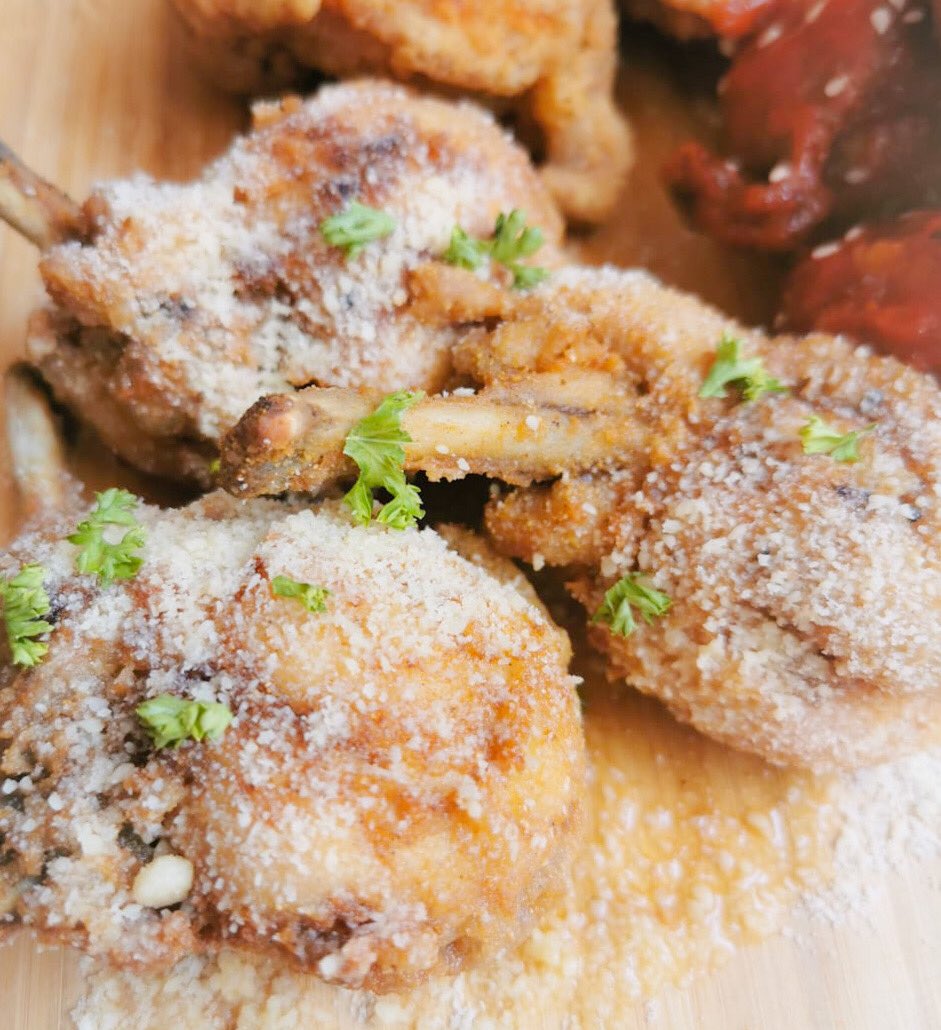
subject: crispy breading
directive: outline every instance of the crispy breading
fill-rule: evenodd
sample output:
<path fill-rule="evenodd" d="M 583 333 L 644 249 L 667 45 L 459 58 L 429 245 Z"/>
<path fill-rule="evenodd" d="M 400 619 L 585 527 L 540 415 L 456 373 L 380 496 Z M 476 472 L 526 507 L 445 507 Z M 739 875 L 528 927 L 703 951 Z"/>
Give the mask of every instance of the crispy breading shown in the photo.
<path fill-rule="evenodd" d="M 500 109 L 511 108 L 522 122 L 534 122 L 543 136 L 545 153 L 544 177 L 566 214 L 579 220 L 598 221 L 611 211 L 632 157 L 627 124 L 615 106 L 612 93 L 616 64 L 617 25 L 611 0 L 482 0 L 472 3 L 450 0 L 279 0 L 250 4 L 237 0 L 173 0 L 191 31 L 194 50 L 212 76 L 230 89 L 254 94 L 301 82 L 314 71 L 342 77 L 376 73 L 450 92 L 468 92 Z"/>
<path fill-rule="evenodd" d="M 212 482 L 208 470 L 222 435 L 253 402 L 267 392 L 308 384 L 436 388 L 450 373 L 450 351 L 468 314 L 445 290 L 436 309 L 435 276 L 420 276 L 421 267 L 441 259 L 456 225 L 479 238 L 491 235 L 497 215 L 520 207 L 545 236 L 539 263 L 556 264 L 563 222 L 525 155 L 482 109 L 418 97 L 402 86 L 372 81 L 324 88 L 312 100 L 257 105 L 254 129 L 192 184 L 156 183 L 143 176 L 100 187 L 85 205 L 91 238 L 52 246 L 42 258 L 41 273 L 56 307 L 33 318 L 27 352 L 61 401 L 93 425 L 111 448 L 136 465 L 173 478 Z M 323 239 L 318 226 L 354 198 L 393 216 L 395 232 L 350 258 Z M 412 296 L 412 273 L 420 285 Z"/>
<path fill-rule="evenodd" d="M 80 508 L 45 516 L 0 556 L 0 577 L 28 562 L 41 562 L 52 608 L 49 653 L 38 667 L 18 671 L 0 654 L 0 932 L 19 924 L 127 966 L 167 966 L 185 954 L 229 946 L 280 954 L 333 983 L 382 991 L 418 983 L 430 974 L 452 973 L 522 936 L 562 870 L 575 834 L 584 785 L 584 746 L 567 636 L 555 626 L 518 570 L 465 530 L 405 531 L 356 527 L 344 506 L 329 501 L 312 510 L 263 500 L 245 504 L 215 493 L 179 511 L 138 510 L 148 538 L 138 576 L 104 587 L 74 570 L 75 548 L 64 539 L 84 513 Z M 225 703 L 236 717 L 220 739 L 155 750 L 134 711 L 145 698 L 165 694 Z M 142 869 L 168 852 L 192 864 L 193 882 L 183 901 L 166 908 L 141 900 L 134 881 Z M 315 613 L 271 589 L 277 574 L 328 588 L 325 612 Z"/>
<path fill-rule="evenodd" d="M 722 741 L 777 761 L 822 769 L 876 762 L 941 740 L 941 642 L 935 629 L 941 610 L 941 514 L 941 391 L 934 379 L 840 339 L 822 335 L 770 338 L 742 327 L 691 296 L 666 288 L 645 273 L 565 268 L 537 291 L 512 301 L 509 313 L 491 329 L 474 331 L 455 352 L 456 366 L 484 385 L 481 398 L 498 389 L 506 403 L 524 403 L 535 382 L 562 376 L 586 428 L 601 413 L 619 412 L 625 432 L 590 463 L 575 426 L 566 468 L 564 439 L 533 434 L 529 460 L 499 419 L 487 439 L 463 418 L 465 398 L 436 398 L 436 425 L 448 446 L 449 477 L 480 471 L 518 484 L 528 475 L 535 485 L 500 496 L 489 504 L 485 524 L 498 549 L 525 561 L 569 566 L 573 591 L 593 616 L 606 589 L 627 573 L 641 572 L 673 599 L 670 613 L 624 638 L 595 623 L 591 637 L 609 655 L 612 674 L 663 700 L 677 716 Z M 733 386 L 725 399 L 698 396 L 723 334 L 731 334 L 789 390 L 746 404 Z M 878 424 L 861 445 L 858 464 L 842 463 L 825 454 L 804 454 L 799 430 L 816 414 L 842 433 Z M 441 471 L 430 426 L 415 418 L 412 466 Z M 530 405 L 531 426 L 550 419 L 554 409 Z M 315 429 L 294 452 L 318 450 Z M 562 477 L 548 483 L 547 456 Z M 462 437 L 474 443 L 465 456 L 459 447 Z"/>

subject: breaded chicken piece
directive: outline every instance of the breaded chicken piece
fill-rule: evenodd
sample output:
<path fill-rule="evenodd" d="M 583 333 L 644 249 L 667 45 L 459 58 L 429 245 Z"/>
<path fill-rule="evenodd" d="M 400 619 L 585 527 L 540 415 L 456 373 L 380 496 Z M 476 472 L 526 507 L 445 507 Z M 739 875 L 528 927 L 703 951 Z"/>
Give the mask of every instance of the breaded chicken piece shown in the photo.
<path fill-rule="evenodd" d="M 740 327 L 696 299 L 666 288 L 643 272 L 569 269 L 526 298 L 491 331 L 479 330 L 455 353 L 457 365 L 480 382 L 524 404 L 531 378 L 564 377 L 569 396 L 584 377 L 582 417 L 589 421 L 608 411 L 601 376 L 606 376 L 633 430 L 611 441 L 603 459 L 588 451 L 579 432 L 556 433 L 553 406 L 543 399 L 515 417 L 484 424 L 486 407 L 468 425 L 458 404 L 438 416 L 439 439 L 421 438 L 420 404 L 402 425 L 414 435 L 405 457 L 445 447 L 452 455 L 454 474 L 482 471 L 521 484 L 527 471 L 512 438 L 529 440 L 531 480 L 547 479 L 545 446 L 562 478 L 513 491 L 489 504 L 485 525 L 498 550 L 533 563 L 567 566 L 573 592 L 594 617 L 606 591 L 626 574 L 639 573 L 673 601 L 669 612 L 623 637 L 594 622 L 591 639 L 609 655 L 611 674 L 664 701 L 677 716 L 719 740 L 777 762 L 825 769 L 874 763 L 941 740 L 941 551 L 939 547 L 941 480 L 941 391 L 933 379 L 841 339 L 820 335 L 771 339 Z M 725 399 L 698 396 L 726 332 L 790 390 L 744 403 L 733 386 Z M 858 464 L 804 452 L 800 431 L 814 415 L 841 434 L 878 424 L 861 443 Z M 293 455 L 316 453 L 316 431 L 309 424 Z M 231 440 L 246 439 L 254 414 L 249 412 Z M 279 442 L 282 468 L 292 461 L 286 433 Z M 245 487 L 234 466 L 224 471 L 232 488 Z M 477 446 L 466 458 L 460 444 L 467 437 Z M 294 396 L 316 405 L 317 390 Z M 278 489 L 294 481 L 282 473 Z"/>
<path fill-rule="evenodd" d="M 247 93 L 267 92 L 304 81 L 314 71 L 342 77 L 376 73 L 452 93 L 470 93 L 499 109 L 512 109 L 524 125 L 533 122 L 542 135 L 545 159 L 541 174 L 566 214 L 579 221 L 599 221 L 612 209 L 632 158 L 628 126 L 615 105 L 612 94 L 617 58 L 617 24 L 611 0 L 403 0 L 172 0 L 191 31 L 194 50 L 212 76 L 228 88 Z"/>
<path fill-rule="evenodd" d="M 387 991 L 459 969 L 524 934 L 565 859 L 577 825 L 584 770 L 579 705 L 568 669 L 569 645 L 517 571 L 463 531 L 358 528 L 338 501 L 307 510 L 274 502 L 241 503 L 214 493 L 180 511 L 139 510 L 147 538 L 139 574 L 105 588 L 75 570 L 76 547 L 64 540 L 85 512 L 77 507 L 32 526 L 0 558 L 0 577 L 11 577 L 24 563 L 40 562 L 53 613 L 48 656 L 34 669 L 17 670 L 4 652 L 0 672 L 0 924 L 29 926 L 46 939 L 68 942 L 127 966 L 168 965 L 186 954 L 225 945 L 281 953 L 333 983 Z M 224 703 L 235 716 L 222 738 L 155 750 L 134 711 L 144 698 L 166 695 Z M 296 599 L 274 595 L 272 581 L 278 575 L 329 589 L 324 613 L 310 612 Z M 167 855 L 178 856 L 193 882 L 178 895 L 152 900 L 165 887 Z"/>
<path fill-rule="evenodd" d="M 143 176 L 98 187 L 86 204 L 87 238 L 52 245 L 42 256 L 41 271 L 53 305 L 33 318 L 26 350 L 61 402 L 90 423 L 117 454 L 149 472 L 209 485 L 209 468 L 222 435 L 251 403 L 263 394 L 309 383 L 433 389 L 443 384 L 450 371 L 450 349 L 460 335 L 462 310 L 420 270 L 430 262 L 439 262 L 457 225 L 473 236 L 490 237 L 498 214 L 522 208 L 546 238 L 537 261 L 553 265 L 562 233 L 562 219 L 527 158 L 487 113 L 473 106 L 417 97 L 405 88 L 378 81 L 326 87 L 310 100 L 257 105 L 254 130 L 191 184 L 157 183 Z M 325 241 L 319 225 L 355 201 L 391 215 L 395 229 L 352 256 Z"/>

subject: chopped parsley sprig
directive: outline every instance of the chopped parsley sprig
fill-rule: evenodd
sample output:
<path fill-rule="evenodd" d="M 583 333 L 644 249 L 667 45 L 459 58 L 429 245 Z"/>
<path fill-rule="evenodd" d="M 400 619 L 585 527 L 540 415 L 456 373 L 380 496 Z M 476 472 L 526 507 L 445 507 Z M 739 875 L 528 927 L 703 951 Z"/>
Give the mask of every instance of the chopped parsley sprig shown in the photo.
<path fill-rule="evenodd" d="M 357 481 L 344 498 L 358 523 L 367 524 L 372 520 L 373 490 L 382 489 L 392 495 L 391 500 L 384 504 L 376 517 L 378 521 L 395 529 L 406 529 L 424 515 L 418 488 L 407 482 L 404 471 L 405 451 L 401 444 L 411 442 L 411 438 L 401 426 L 401 416 L 425 395 L 421 392 L 400 391 L 387 396 L 374 412 L 360 420 L 347 435 L 343 452 L 356 463 L 360 471 Z"/>
<path fill-rule="evenodd" d="M 626 637 L 631 635 L 636 630 L 637 624 L 634 615 L 634 608 L 648 624 L 652 623 L 654 617 L 660 617 L 666 614 L 672 603 L 668 595 L 656 589 L 643 580 L 639 573 L 629 573 L 623 577 L 607 591 L 601 604 L 592 617 L 592 622 L 607 624 L 613 633 Z"/>
<path fill-rule="evenodd" d="M 323 613 L 327 611 L 326 599 L 330 595 L 330 591 L 323 587 L 297 581 L 283 575 L 277 575 L 271 581 L 271 590 L 275 596 L 295 599 L 305 607 L 310 613 Z"/>
<path fill-rule="evenodd" d="M 329 245 L 344 249 L 348 259 L 356 256 L 366 244 L 388 236 L 395 230 L 396 223 L 392 216 L 381 210 L 364 205 L 354 200 L 342 211 L 326 218 L 320 223 L 319 230 L 323 238 Z"/>
<path fill-rule="evenodd" d="M 723 398 L 727 396 L 726 386 L 732 384 L 740 389 L 745 400 L 749 402 L 754 401 L 766 393 L 787 392 L 787 387 L 771 376 L 764 367 L 762 359 L 758 357 L 744 357 L 741 353 L 741 342 L 726 332 L 718 345 L 716 356 L 699 391 L 699 398 Z"/>
<path fill-rule="evenodd" d="M 872 423 L 861 429 L 841 434 L 819 417 L 813 414 L 799 431 L 804 454 L 827 454 L 838 462 L 855 463 L 860 460 L 859 443 L 862 437 L 874 431 L 878 423 Z"/>
<path fill-rule="evenodd" d="M 0 597 L 3 607 L 3 618 L 13 663 L 25 667 L 32 667 L 38 664 L 48 651 L 48 644 L 38 638 L 52 631 L 52 625 L 41 617 L 50 612 L 50 600 L 43 585 L 45 571 L 42 565 L 33 563 L 22 567 L 16 576 L 0 581 Z"/>
<path fill-rule="evenodd" d="M 82 549 L 76 557 L 76 567 L 80 573 L 97 575 L 102 586 L 108 586 L 115 580 L 133 578 L 141 567 L 142 559 L 137 553 L 145 544 L 145 531 L 134 514 L 139 499 L 128 491 L 117 487 L 96 494 L 96 507 L 67 540 Z M 105 535 L 108 526 L 126 527 L 127 530 L 117 542 L 110 542 Z"/>
<path fill-rule="evenodd" d="M 453 230 L 449 246 L 443 256 L 446 262 L 473 270 L 479 268 L 487 258 L 502 265 L 512 273 L 514 289 L 529 289 L 546 279 L 550 273 L 545 268 L 523 264 L 522 260 L 533 255 L 543 246 L 544 238 L 540 228 L 526 226 L 526 213 L 515 208 L 508 214 L 500 213 L 496 220 L 493 237 L 488 240 L 473 238 L 457 225 Z"/>
<path fill-rule="evenodd" d="M 187 739 L 198 741 L 205 739 L 214 740 L 220 739 L 234 716 L 228 707 L 220 703 L 189 700 L 168 694 L 162 694 L 146 701 L 136 707 L 136 714 L 152 738 L 154 746 L 158 749 L 168 746 L 175 746 Z"/>

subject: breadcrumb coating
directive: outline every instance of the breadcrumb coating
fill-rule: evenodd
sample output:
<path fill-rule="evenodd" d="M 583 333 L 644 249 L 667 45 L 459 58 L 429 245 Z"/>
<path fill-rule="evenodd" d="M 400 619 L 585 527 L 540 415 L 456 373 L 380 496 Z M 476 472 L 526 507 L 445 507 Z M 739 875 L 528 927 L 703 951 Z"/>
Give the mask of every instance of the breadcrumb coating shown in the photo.
<path fill-rule="evenodd" d="M 941 392 L 933 379 L 838 337 L 770 338 L 744 329 L 695 299 L 666 288 L 641 272 L 573 270 L 559 271 L 550 287 L 524 300 L 522 325 L 508 319 L 491 334 L 478 334 L 457 357 L 461 366 L 520 373 L 519 368 L 607 370 L 636 389 L 635 411 L 654 441 L 645 456 L 631 446 L 618 469 L 516 491 L 490 503 L 486 525 L 498 548 L 514 556 L 573 567 L 572 591 L 594 614 L 606 589 L 628 572 L 639 571 L 673 599 L 669 613 L 624 638 L 596 623 L 591 639 L 609 655 L 612 674 L 663 700 L 677 716 L 717 739 L 776 761 L 823 769 L 870 764 L 941 740 L 941 644 L 941 553 L 938 548 L 941 487 Z M 723 333 L 735 335 L 790 391 L 744 404 L 733 387 L 725 400 L 698 397 Z M 843 433 L 877 423 L 854 465 L 803 451 L 799 430 L 815 414 Z"/>
<path fill-rule="evenodd" d="M 40 267 L 54 306 L 32 319 L 27 351 L 61 401 L 87 419 L 116 453 L 150 472 L 210 484 L 209 467 L 222 434 L 262 394 L 307 384 L 436 388 L 448 377 L 450 349 L 458 337 L 462 318 L 424 282 L 413 297 L 411 275 L 444 255 L 455 225 L 478 237 L 490 236 L 497 214 L 521 207 L 545 236 L 540 263 L 555 263 L 563 225 L 552 201 L 523 153 L 486 112 L 475 107 L 419 97 L 399 85 L 367 81 L 325 88 L 305 103 L 295 99 L 255 105 L 253 130 L 191 184 L 158 183 L 143 175 L 99 187 L 85 205 L 91 239 L 51 247 Z M 395 221 L 395 231 L 350 258 L 324 240 L 318 226 L 353 200 L 386 211 Z"/>
<path fill-rule="evenodd" d="M 333 983 L 382 991 L 419 982 L 432 973 L 453 972 L 523 935 L 564 867 L 578 824 L 584 785 L 584 745 L 567 641 L 515 568 L 465 532 L 354 527 L 341 504 L 329 501 L 312 510 L 266 501 L 242 503 L 215 493 L 179 511 L 139 510 L 148 537 L 139 575 L 104 589 L 74 571 L 74 547 L 64 540 L 82 511 L 50 517 L 17 539 L 0 560 L 0 576 L 31 560 L 43 564 L 54 626 L 46 659 L 32 670 L 0 669 L 0 930 L 21 924 L 127 967 L 166 967 L 184 955 L 229 946 L 277 954 Z M 146 698 L 165 694 L 226 704 L 235 716 L 222 738 L 154 750 L 134 710 Z M 279 574 L 328 588 L 327 611 L 313 614 L 294 599 L 274 596 L 270 581 Z M 166 886 L 139 877 L 158 858 L 186 897 L 167 908 L 146 907 L 141 897 L 166 897 Z M 192 886 L 186 894 L 186 861 L 192 865 Z"/>

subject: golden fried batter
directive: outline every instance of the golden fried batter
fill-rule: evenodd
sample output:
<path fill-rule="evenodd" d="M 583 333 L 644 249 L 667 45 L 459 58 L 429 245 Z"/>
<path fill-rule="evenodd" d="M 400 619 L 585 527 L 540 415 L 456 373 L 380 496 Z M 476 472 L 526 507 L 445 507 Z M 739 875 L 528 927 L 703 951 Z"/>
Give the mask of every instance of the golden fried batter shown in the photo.
<path fill-rule="evenodd" d="M 25 561 L 42 563 L 54 621 L 47 657 L 33 670 L 17 670 L 0 654 L 0 930 L 20 924 L 128 966 L 167 965 L 186 954 L 225 945 L 282 953 L 331 982 L 383 991 L 415 983 L 432 973 L 452 972 L 522 935 L 565 858 L 578 821 L 584 758 L 578 701 L 567 668 L 570 647 L 515 568 L 465 532 L 353 527 L 348 510 L 332 501 L 310 511 L 264 500 L 245 504 L 215 493 L 180 511 L 141 510 L 147 541 L 139 575 L 104 588 L 74 570 L 75 548 L 64 540 L 83 512 L 50 515 L 0 555 L 0 576 L 12 575 Z M 224 702 L 236 716 L 221 739 L 155 750 L 133 712 L 144 698 L 164 694 Z M 295 599 L 274 596 L 271 581 L 277 574 L 328 588 L 327 611 L 313 614 Z M 193 877 L 180 895 L 159 897 L 168 865 Z"/>
<path fill-rule="evenodd" d="M 497 390 L 507 411 L 514 402 L 522 409 L 512 420 L 483 406 L 464 414 L 465 399 L 436 398 L 434 420 L 413 419 L 405 463 L 450 477 L 478 471 L 515 483 L 546 478 L 550 467 L 562 478 L 510 492 L 489 505 L 485 524 L 499 550 L 532 563 L 568 566 L 574 593 L 593 615 L 606 589 L 627 573 L 640 572 L 673 600 L 669 613 L 624 638 L 595 623 L 591 638 L 609 655 L 612 674 L 661 699 L 679 716 L 715 738 L 778 762 L 825 768 L 870 764 L 941 740 L 941 553 L 939 547 L 941 480 L 941 391 L 933 379 L 835 337 L 769 338 L 736 325 L 693 297 L 665 288 L 645 273 L 567 268 L 534 294 L 516 299 L 494 330 L 474 330 L 454 353 L 457 367 L 483 384 L 482 399 Z M 790 390 L 745 404 L 733 386 L 725 399 L 698 396 L 723 334 L 731 333 Z M 878 423 L 854 465 L 823 454 L 804 454 L 799 431 L 814 414 L 843 433 Z M 319 452 L 318 427 L 295 422 L 300 437 L 291 445 L 287 428 L 278 440 L 276 487 L 292 485 L 291 465 Z M 615 407 L 627 429 L 598 455 L 598 437 L 581 431 Z M 565 396 L 582 398 L 564 434 L 553 421 Z M 262 476 L 240 478 L 228 470 L 230 487 L 256 493 Z M 565 383 L 555 398 L 532 387 L 548 381 Z M 448 450 L 448 465 L 431 458 L 437 446 Z M 251 429 L 250 411 L 232 440 Z M 437 426 L 438 439 L 421 434 Z"/>
<path fill-rule="evenodd" d="M 365 82 L 324 88 L 312 100 L 257 105 L 254 129 L 192 184 L 156 183 L 143 176 L 102 186 L 85 205 L 90 238 L 51 246 L 40 267 L 55 308 L 38 313 L 31 326 L 27 352 L 62 402 L 93 424 L 110 448 L 145 470 L 208 484 L 207 470 L 222 434 L 262 394 L 308 383 L 433 388 L 444 382 L 463 315 L 418 270 L 444 253 L 455 225 L 476 236 L 488 237 L 499 212 L 525 208 L 529 224 L 540 227 L 547 241 L 537 259 L 552 266 L 562 231 L 561 218 L 524 154 L 486 113 L 473 106 L 419 98 L 399 85 Z M 324 241 L 318 226 L 353 200 L 386 211 L 397 222 L 394 232 L 351 257 Z"/>
<path fill-rule="evenodd" d="M 268 91 L 300 81 L 313 70 L 340 77 L 367 74 L 387 75 L 450 91 L 471 92 L 498 107 L 513 107 L 524 122 L 534 121 L 543 134 L 546 160 L 542 174 L 565 213 L 578 220 L 599 221 L 612 208 L 631 158 L 628 128 L 613 101 L 612 90 L 616 66 L 616 19 L 611 0 L 403 0 L 173 0 L 193 34 L 195 51 L 212 75 L 229 88 L 246 92 Z"/>

